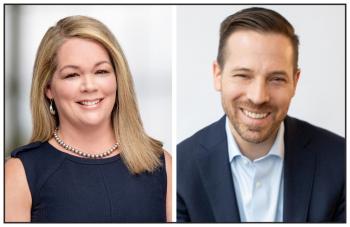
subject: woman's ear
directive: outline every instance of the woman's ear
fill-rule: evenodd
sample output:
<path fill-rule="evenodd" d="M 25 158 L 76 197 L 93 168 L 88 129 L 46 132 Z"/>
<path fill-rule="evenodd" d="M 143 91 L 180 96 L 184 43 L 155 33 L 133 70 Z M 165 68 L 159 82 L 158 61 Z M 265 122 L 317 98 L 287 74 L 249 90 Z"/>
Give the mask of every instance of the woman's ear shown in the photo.
<path fill-rule="evenodd" d="M 53 99 L 53 96 L 50 84 L 48 84 L 45 89 L 45 94 L 48 99 Z"/>

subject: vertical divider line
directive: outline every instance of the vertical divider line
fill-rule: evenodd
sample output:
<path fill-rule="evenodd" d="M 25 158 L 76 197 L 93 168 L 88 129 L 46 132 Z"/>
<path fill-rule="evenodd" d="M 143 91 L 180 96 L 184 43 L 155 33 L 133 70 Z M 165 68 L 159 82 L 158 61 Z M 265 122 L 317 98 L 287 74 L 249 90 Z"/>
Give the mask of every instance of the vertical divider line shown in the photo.
<path fill-rule="evenodd" d="M 172 190 L 172 221 L 176 223 L 176 181 L 177 177 L 176 170 L 177 166 L 176 163 L 176 146 L 177 142 L 176 137 L 176 132 L 177 126 L 176 128 L 177 117 L 176 113 L 177 109 L 176 100 L 177 102 L 176 96 L 177 92 L 176 88 L 177 88 L 176 84 L 177 66 L 177 5 L 172 5 L 172 24 L 171 22 L 172 30 L 172 50 L 171 48 L 172 54 L 172 153 Z"/>

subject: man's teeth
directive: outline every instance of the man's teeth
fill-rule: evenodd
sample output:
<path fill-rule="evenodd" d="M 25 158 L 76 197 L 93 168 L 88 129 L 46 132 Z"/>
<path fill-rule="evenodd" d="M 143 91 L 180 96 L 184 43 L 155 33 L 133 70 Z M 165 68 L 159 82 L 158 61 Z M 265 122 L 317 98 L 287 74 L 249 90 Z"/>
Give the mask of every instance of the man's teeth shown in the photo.
<path fill-rule="evenodd" d="M 264 118 L 269 114 L 267 113 L 256 113 L 245 110 L 243 110 L 244 114 L 249 117 L 252 118 L 256 119 L 260 119 Z"/>
<path fill-rule="evenodd" d="M 97 100 L 93 101 L 84 101 L 80 102 L 81 104 L 86 105 L 94 105 L 100 102 L 102 100 Z"/>

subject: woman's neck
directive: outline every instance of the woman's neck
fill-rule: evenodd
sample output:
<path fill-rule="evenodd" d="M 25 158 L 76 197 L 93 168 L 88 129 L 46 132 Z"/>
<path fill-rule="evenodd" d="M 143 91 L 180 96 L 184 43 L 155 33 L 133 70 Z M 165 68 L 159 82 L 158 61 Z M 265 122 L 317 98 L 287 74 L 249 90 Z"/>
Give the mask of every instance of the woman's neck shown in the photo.
<path fill-rule="evenodd" d="M 72 147 L 80 150 L 87 153 L 94 154 L 99 154 L 106 151 L 111 148 L 116 141 L 114 131 L 112 125 L 110 124 L 99 125 L 95 127 L 89 126 L 81 126 L 77 127 L 70 124 L 66 124 L 62 123 L 59 127 L 58 134 L 61 139 L 68 145 Z"/>

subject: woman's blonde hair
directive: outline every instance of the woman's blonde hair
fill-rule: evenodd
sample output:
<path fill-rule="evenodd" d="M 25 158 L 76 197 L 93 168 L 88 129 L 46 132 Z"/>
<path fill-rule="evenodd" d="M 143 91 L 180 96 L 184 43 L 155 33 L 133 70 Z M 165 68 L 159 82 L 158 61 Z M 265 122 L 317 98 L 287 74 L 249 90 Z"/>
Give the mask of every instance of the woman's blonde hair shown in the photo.
<path fill-rule="evenodd" d="M 150 137 L 145 133 L 139 113 L 136 101 L 133 82 L 127 61 L 119 44 L 116 39 L 106 26 L 97 20 L 86 16 L 72 16 L 61 19 L 55 26 L 48 29 L 40 44 L 35 61 L 31 91 L 31 107 L 33 122 L 33 129 L 31 142 L 38 141 L 46 141 L 50 139 L 55 129 L 59 123 L 58 117 L 51 115 L 49 109 L 50 100 L 45 96 L 45 91 L 57 67 L 57 51 L 67 38 L 75 37 L 93 40 L 103 45 L 108 52 L 114 67 L 117 82 L 116 101 L 112 114 L 112 122 L 115 135 L 119 137 L 121 152 L 121 157 L 128 168 L 133 174 L 137 174 L 146 171 L 150 172 L 156 169 L 161 163 L 159 157 L 163 152 L 162 143 Z"/>

